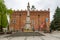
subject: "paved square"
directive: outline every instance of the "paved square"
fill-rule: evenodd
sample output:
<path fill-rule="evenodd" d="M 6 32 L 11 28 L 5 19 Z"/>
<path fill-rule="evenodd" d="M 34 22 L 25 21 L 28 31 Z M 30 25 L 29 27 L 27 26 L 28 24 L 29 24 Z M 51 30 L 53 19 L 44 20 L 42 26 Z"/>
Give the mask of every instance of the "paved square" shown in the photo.
<path fill-rule="evenodd" d="M 27 37 L 26 35 L 25 37 L 26 34 L 24 32 L 25 36 L 24 34 L 23 37 L 20 33 L 16 33 L 13 35 L 14 34 L 10 35 L 2 35 L 0 36 L 0 40 L 60 40 L 60 32 L 55 32 L 53 33 L 49 34 L 51 33 L 39 33 L 41 34 L 37 33 L 35 33 L 40 35 L 37 35 L 37 36 L 33 33 L 27 33 Z M 34 35 L 29 36 L 29 34 L 34 34 Z M 15 34 L 16 34 L 16 35 L 15 36 Z M 18 34 L 18 35 L 17 36 L 17 34 Z"/>
<path fill-rule="evenodd" d="M 15 33 L 11 35 L 7 36 L 10 37 L 19 37 L 22 36 L 20 37 L 25 36 L 23 37 L 28 36 L 44 36 L 44 35 L 38 32 L 19 32 Z"/>

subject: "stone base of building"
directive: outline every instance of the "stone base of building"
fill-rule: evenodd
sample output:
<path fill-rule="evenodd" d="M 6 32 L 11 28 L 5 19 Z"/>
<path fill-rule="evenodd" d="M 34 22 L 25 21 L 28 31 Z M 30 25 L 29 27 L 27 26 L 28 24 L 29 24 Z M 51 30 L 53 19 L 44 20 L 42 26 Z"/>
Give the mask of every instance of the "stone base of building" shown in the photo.
<path fill-rule="evenodd" d="M 33 32 L 33 30 L 25 29 L 24 28 L 23 32 Z"/>

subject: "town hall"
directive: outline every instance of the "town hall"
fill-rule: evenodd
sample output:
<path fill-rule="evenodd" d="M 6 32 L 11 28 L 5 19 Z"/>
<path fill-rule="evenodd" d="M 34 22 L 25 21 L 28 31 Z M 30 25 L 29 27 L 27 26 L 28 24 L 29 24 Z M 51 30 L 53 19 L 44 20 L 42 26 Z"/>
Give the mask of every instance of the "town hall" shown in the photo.
<path fill-rule="evenodd" d="M 13 10 L 13 12 L 11 16 L 9 27 L 9 30 L 16 31 L 24 31 L 22 32 L 29 31 L 42 31 L 47 30 L 48 31 L 49 30 L 50 22 L 50 9 L 48 7 L 48 10 L 35 10 L 35 7 L 33 5 L 31 9 L 30 7 L 30 4 L 28 2 L 27 9 L 28 10 Z"/>

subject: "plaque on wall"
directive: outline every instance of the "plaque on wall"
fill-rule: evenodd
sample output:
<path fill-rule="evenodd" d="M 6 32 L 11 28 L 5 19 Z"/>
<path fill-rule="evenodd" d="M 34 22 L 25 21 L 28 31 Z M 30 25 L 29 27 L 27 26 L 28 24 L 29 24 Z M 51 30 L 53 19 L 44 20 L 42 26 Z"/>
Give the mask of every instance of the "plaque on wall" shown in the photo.
<path fill-rule="evenodd" d="M 46 22 L 48 22 L 48 18 L 46 18 Z"/>

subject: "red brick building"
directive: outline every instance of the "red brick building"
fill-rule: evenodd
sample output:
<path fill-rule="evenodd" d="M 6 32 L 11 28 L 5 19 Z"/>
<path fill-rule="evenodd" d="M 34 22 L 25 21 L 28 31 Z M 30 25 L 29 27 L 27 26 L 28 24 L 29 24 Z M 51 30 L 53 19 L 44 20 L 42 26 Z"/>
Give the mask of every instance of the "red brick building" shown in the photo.
<path fill-rule="evenodd" d="M 49 30 L 50 20 L 50 10 L 49 9 L 47 10 L 43 10 L 45 11 L 39 10 L 41 11 L 35 10 L 30 10 L 30 15 L 31 27 L 34 26 L 34 30 Z M 15 10 L 11 16 L 10 22 L 9 29 L 14 30 L 23 30 L 21 29 L 25 30 L 22 28 L 24 28 L 26 21 L 27 10 L 20 10 L 22 11 L 17 10 L 16 12 Z"/>

